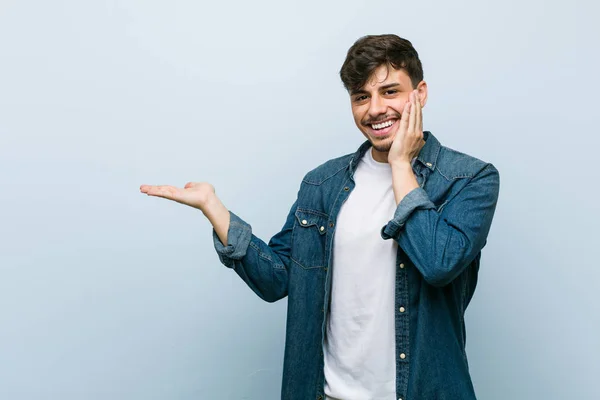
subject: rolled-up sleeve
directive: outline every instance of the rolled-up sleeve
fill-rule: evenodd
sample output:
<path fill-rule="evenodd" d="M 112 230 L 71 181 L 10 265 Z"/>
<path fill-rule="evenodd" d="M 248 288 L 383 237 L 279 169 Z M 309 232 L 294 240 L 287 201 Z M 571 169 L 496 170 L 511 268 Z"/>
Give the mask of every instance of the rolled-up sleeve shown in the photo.
<path fill-rule="evenodd" d="M 219 238 L 215 230 L 212 230 L 214 246 L 220 260 L 226 267 L 233 268 L 235 265 L 235 260 L 241 260 L 246 254 L 252 235 L 252 229 L 250 225 L 244 221 L 234 213 L 230 211 L 230 222 L 228 230 L 227 239 L 228 243 L 224 245 Z"/>
<path fill-rule="evenodd" d="M 428 198 L 423 189 L 414 189 L 399 203 L 394 217 L 382 230 L 382 238 L 387 239 L 393 238 L 429 284 L 440 287 L 449 284 L 474 260 L 485 245 L 488 233 L 490 229 L 499 194 L 499 173 L 493 165 L 489 164 L 472 177 L 460 190 L 439 212 Z"/>
<path fill-rule="evenodd" d="M 290 260 L 291 237 L 294 221 L 294 212 L 297 206 L 295 202 L 291 208 L 284 225 L 280 231 L 272 237 L 268 243 L 253 235 L 251 226 L 230 210 L 230 222 L 228 233 L 227 243 L 223 245 L 214 229 L 212 231 L 215 250 L 222 264 L 234 270 L 259 297 L 269 302 L 277 301 L 287 295 L 288 287 L 288 267 Z"/>
<path fill-rule="evenodd" d="M 381 230 L 381 235 L 383 239 L 388 239 L 396 237 L 399 231 L 403 227 L 410 216 L 415 210 L 422 209 L 434 209 L 435 205 L 431 201 L 425 190 L 419 187 L 412 190 L 401 200 L 396 209 L 393 217 Z"/>

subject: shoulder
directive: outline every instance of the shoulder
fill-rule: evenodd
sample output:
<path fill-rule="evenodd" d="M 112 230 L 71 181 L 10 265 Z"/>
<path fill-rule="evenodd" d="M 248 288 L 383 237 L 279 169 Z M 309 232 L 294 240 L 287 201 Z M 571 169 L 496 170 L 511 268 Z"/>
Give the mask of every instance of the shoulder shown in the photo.
<path fill-rule="evenodd" d="M 449 180 L 464 178 L 472 178 L 484 172 L 498 175 L 498 172 L 494 165 L 490 163 L 473 156 L 445 146 L 440 146 L 440 150 L 436 165 L 436 170 L 445 178 Z"/>
<path fill-rule="evenodd" d="M 303 183 L 315 185 L 320 185 L 345 169 L 349 167 L 351 161 L 354 153 L 350 153 L 327 161 L 309 171 L 303 178 Z"/>

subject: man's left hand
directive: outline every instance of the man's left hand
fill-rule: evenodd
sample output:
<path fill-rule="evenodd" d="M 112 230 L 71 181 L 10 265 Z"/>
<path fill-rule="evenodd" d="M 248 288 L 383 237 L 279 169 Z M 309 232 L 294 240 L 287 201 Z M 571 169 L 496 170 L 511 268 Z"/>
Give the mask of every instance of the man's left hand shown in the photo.
<path fill-rule="evenodd" d="M 418 91 L 415 90 L 410 93 L 409 98 L 404 107 L 401 118 L 399 127 L 394 139 L 388 155 L 388 163 L 393 164 L 406 163 L 410 164 L 413 158 L 417 156 L 424 145 L 422 122 L 422 108 L 420 100 L 418 96 Z"/>

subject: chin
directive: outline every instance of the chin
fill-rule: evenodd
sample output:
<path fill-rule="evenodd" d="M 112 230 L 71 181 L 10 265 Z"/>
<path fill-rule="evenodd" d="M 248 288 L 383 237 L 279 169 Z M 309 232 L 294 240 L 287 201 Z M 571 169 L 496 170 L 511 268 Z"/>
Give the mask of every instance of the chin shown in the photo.
<path fill-rule="evenodd" d="M 385 137 L 375 137 L 375 138 L 367 136 L 369 141 L 375 150 L 381 152 L 389 152 L 393 143 L 393 140 L 395 136 L 395 132 Z"/>
<path fill-rule="evenodd" d="M 388 153 L 392 147 L 392 144 L 378 143 L 376 144 L 370 143 L 373 144 L 373 148 L 381 153 Z"/>
<path fill-rule="evenodd" d="M 391 148 L 392 144 L 392 142 L 391 141 L 387 142 L 375 142 L 375 144 L 372 140 L 371 143 L 374 149 L 379 152 L 389 152 Z"/>

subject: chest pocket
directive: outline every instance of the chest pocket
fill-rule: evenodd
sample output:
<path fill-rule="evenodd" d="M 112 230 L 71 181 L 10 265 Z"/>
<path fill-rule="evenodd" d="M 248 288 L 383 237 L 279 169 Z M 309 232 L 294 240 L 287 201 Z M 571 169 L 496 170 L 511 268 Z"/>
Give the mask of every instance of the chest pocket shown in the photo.
<path fill-rule="evenodd" d="M 317 211 L 299 209 L 295 212 L 296 220 L 293 227 L 291 257 L 298 265 L 305 269 L 322 268 L 326 266 L 325 248 L 328 217 L 324 214 Z"/>

